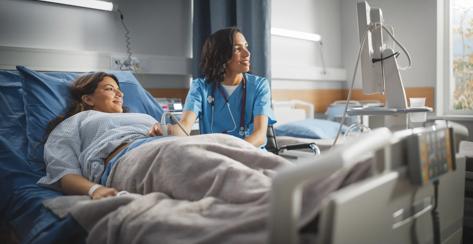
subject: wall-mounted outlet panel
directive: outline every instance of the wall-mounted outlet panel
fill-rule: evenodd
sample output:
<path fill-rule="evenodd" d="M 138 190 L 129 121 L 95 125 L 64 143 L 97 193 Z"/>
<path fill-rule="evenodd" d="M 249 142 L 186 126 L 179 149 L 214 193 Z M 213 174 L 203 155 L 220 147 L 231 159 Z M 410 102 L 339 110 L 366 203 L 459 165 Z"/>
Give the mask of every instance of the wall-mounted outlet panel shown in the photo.
<path fill-rule="evenodd" d="M 135 70 L 140 67 L 140 61 L 138 58 L 134 57 L 131 58 L 131 62 L 130 63 L 127 56 L 111 56 L 110 62 L 111 61 L 110 65 L 110 69 L 113 70 Z"/>

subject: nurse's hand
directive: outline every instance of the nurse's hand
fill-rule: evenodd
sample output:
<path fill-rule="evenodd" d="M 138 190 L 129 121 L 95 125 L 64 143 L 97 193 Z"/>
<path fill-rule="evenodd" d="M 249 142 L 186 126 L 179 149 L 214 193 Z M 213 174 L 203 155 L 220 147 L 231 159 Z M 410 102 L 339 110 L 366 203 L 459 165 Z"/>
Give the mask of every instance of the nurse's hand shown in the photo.
<path fill-rule="evenodd" d="M 160 124 L 158 123 L 157 123 L 153 125 L 150 129 L 148 133 L 149 136 L 161 136 L 163 135 L 163 131 Z"/>

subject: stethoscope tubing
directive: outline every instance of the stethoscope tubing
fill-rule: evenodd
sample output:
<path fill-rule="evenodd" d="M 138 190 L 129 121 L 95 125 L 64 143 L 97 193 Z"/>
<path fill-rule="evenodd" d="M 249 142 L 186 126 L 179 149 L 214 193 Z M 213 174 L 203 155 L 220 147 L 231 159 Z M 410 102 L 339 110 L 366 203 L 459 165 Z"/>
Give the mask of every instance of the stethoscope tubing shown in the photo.
<path fill-rule="evenodd" d="M 243 88 L 242 105 L 240 121 L 240 133 L 239 131 L 240 136 L 244 136 L 246 130 L 245 121 L 246 91 L 246 79 L 244 75 L 243 76 Z M 215 93 L 217 89 L 221 89 L 220 84 L 218 83 L 214 83 L 212 89 L 211 96 L 206 97 L 208 102 L 209 102 L 212 108 L 211 111 L 211 124 L 210 129 L 211 133 L 214 133 L 213 128 L 214 123 L 215 107 Z M 233 129 L 226 132 L 227 133 L 235 131 L 237 127 L 236 122 L 235 120 L 229 104 L 228 99 L 225 94 L 222 90 L 219 90 L 224 98 L 225 99 L 225 103 L 229 112 L 232 121 L 234 126 Z"/>
<path fill-rule="evenodd" d="M 236 122 L 235 120 L 229 104 L 227 101 L 226 105 L 228 106 L 226 106 L 228 110 L 232 121 L 234 126 L 233 129 L 232 129 L 226 132 L 229 133 L 235 131 L 237 128 Z M 214 112 L 215 106 L 212 106 L 212 110 L 211 123 L 211 129 L 210 127 L 211 133 L 215 133 L 213 131 L 214 115 Z"/>

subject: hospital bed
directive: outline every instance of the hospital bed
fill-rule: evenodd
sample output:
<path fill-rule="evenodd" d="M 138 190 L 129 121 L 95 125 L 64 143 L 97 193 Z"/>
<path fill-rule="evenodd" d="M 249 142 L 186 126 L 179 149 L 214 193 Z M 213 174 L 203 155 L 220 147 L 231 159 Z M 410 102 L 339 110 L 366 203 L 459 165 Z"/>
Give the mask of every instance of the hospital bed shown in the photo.
<path fill-rule="evenodd" d="M 42 158 L 42 148 L 47 121 L 62 113 L 67 103 L 69 82 L 80 74 L 73 72 L 38 72 L 19 66 L 16 70 L 0 71 L 0 196 L 0 217 L 2 238 L 10 238 L 6 240 L 0 240 L 0 243 L 13 243 L 17 241 L 23 243 L 84 243 L 87 233 L 70 217 L 61 219 L 43 206 L 43 201 L 63 195 L 62 193 L 41 187 L 35 183 L 45 174 Z M 160 117 L 163 111 L 153 97 L 143 89 L 131 72 L 113 72 L 121 82 L 121 89 L 127 92 L 127 96 L 123 99 L 130 111 L 146 113 L 156 118 Z"/>
<path fill-rule="evenodd" d="M 272 190 L 271 214 L 269 220 L 268 243 L 297 243 L 299 229 L 297 224 L 300 187 L 309 179 L 313 179 L 341 168 L 346 169 L 358 162 L 360 158 L 373 160 L 375 176 L 346 187 L 332 194 L 326 199 L 317 219 L 316 228 L 309 228 L 309 232 L 313 232 L 320 243 L 412 243 L 409 238 L 414 235 L 409 231 L 414 227 L 421 244 L 430 242 L 432 233 L 427 212 L 431 207 L 432 189 L 430 185 L 419 187 L 410 183 L 406 175 L 406 164 L 401 156 L 404 145 L 403 135 L 393 134 L 386 128 L 366 135 L 355 143 L 347 143 L 316 157 L 310 157 L 293 167 L 282 170 L 275 178 Z M 84 243 L 87 233 L 70 217 L 58 218 L 43 206 L 43 201 L 63 194 L 39 186 L 35 183 L 44 173 L 44 167 L 36 155 L 37 145 L 31 143 L 42 139 L 38 132 L 42 130 L 40 121 L 47 120 L 48 113 L 58 113 L 57 109 L 66 101 L 60 99 L 67 91 L 67 82 L 80 74 L 67 72 L 38 72 L 20 66 L 17 71 L 0 71 L 0 116 L 0 193 L 2 197 L 0 204 L 1 226 L 14 233 L 15 238 L 22 243 Z M 461 235 L 461 218 L 463 211 L 464 163 L 460 157 L 456 162 L 456 170 L 441 177 L 439 206 L 442 240 L 446 243 L 459 243 L 458 235 Z M 147 113 L 158 118 L 162 111 L 154 99 L 145 91 L 130 72 L 114 72 L 121 82 L 121 88 L 126 93 L 125 102 L 131 111 Z"/>
<path fill-rule="evenodd" d="M 358 138 L 354 140 L 353 145 L 349 142 L 328 152 L 333 140 L 290 137 L 281 137 L 285 143 L 295 143 L 313 141 L 322 147 L 325 152 L 314 162 L 308 154 L 290 152 L 288 158 L 302 166 L 284 171 L 275 178 L 272 211 L 270 218 L 272 225 L 271 243 L 297 243 L 298 234 L 296 222 L 301 200 L 298 190 L 307 180 L 328 174 L 329 170 L 336 162 L 349 165 L 370 151 L 376 163 L 378 170 L 372 178 L 353 184 L 330 195 L 325 201 L 324 206 L 320 213 L 317 229 L 319 233 L 317 237 L 318 243 L 433 243 L 431 212 L 433 199 L 433 189 L 432 184 L 420 186 L 410 182 L 406 148 L 407 140 L 417 130 L 412 129 L 393 133 L 376 132 L 380 136 L 370 136 L 364 141 Z M 461 243 L 463 219 L 465 179 L 465 159 L 457 154 L 455 171 L 441 177 L 439 206 L 442 243 Z M 275 102 L 275 117 L 296 118 L 295 120 L 283 120 L 283 123 L 300 123 L 301 119 L 312 119 L 313 117 L 305 112 L 312 105 L 296 100 Z M 430 126 L 441 128 L 452 127 L 457 135 L 451 142 L 457 149 L 460 141 L 469 137 L 465 127 L 455 123 L 442 121 L 430 121 Z M 291 209 L 291 211 L 277 211 L 280 209 Z M 350 141 L 350 137 L 342 139 Z M 302 104 L 302 108 L 296 104 Z"/>
<path fill-rule="evenodd" d="M 273 182 L 272 207 L 270 216 L 271 230 L 270 243 L 298 243 L 298 230 L 297 221 L 301 202 L 300 187 L 307 181 L 330 173 L 333 169 L 348 168 L 368 155 L 375 166 L 374 176 L 360 182 L 352 184 L 330 195 L 321 210 L 317 227 L 317 243 L 433 243 L 433 232 L 431 214 L 434 203 L 433 187 L 429 181 L 421 185 L 412 181 L 413 173 L 409 169 L 407 148 L 412 146 L 409 141 L 419 128 L 391 133 L 387 128 L 380 128 L 324 153 L 314 161 L 309 159 L 298 161 L 299 167 L 285 169 L 276 176 Z M 462 243 L 462 234 L 465 175 L 465 158 L 457 154 L 455 170 L 439 176 L 438 205 L 441 243 Z M 455 145 L 452 139 L 451 146 Z"/>

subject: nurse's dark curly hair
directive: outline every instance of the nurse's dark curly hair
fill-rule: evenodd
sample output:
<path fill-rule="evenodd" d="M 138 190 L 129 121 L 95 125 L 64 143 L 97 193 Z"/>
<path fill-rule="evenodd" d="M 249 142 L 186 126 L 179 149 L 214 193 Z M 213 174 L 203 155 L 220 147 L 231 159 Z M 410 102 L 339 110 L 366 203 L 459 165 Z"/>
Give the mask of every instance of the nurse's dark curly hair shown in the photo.
<path fill-rule="evenodd" d="M 60 115 L 49 122 L 48 125 L 45 137 L 47 137 L 54 128 L 60 123 L 66 119 L 80 112 L 93 109 L 93 107 L 89 105 L 82 101 L 82 95 L 88 95 L 93 94 L 101 81 L 106 77 L 110 77 L 120 86 L 118 79 L 115 75 L 103 72 L 97 72 L 93 73 L 89 73 L 81 76 L 75 79 L 70 87 L 71 103 L 64 115 Z M 123 112 L 128 110 L 123 106 Z"/>
<path fill-rule="evenodd" d="M 214 33 L 207 38 L 204 44 L 202 49 L 201 64 L 202 71 L 204 75 L 208 82 L 223 82 L 226 67 L 226 63 L 232 58 L 233 53 L 234 41 L 234 37 L 237 33 L 241 33 L 240 29 L 236 27 L 229 27 L 220 30 Z"/>

